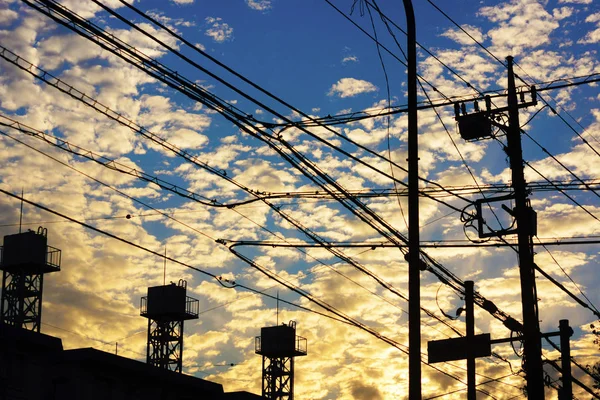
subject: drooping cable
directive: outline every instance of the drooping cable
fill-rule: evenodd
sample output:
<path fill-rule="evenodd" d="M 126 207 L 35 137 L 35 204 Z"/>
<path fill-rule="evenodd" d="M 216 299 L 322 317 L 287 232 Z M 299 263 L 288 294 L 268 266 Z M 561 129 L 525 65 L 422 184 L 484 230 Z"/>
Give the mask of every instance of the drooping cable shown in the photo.
<path fill-rule="evenodd" d="M 181 91 L 189 97 L 197 100 L 221 113 L 227 119 L 246 132 L 268 143 L 273 149 L 285 159 L 290 162 L 304 174 L 310 178 L 312 173 L 317 173 L 323 181 L 316 181 L 319 185 L 328 184 L 332 184 L 334 189 L 338 186 L 316 169 L 314 165 L 309 164 L 299 164 L 295 161 L 306 162 L 297 152 L 283 141 L 270 135 L 264 136 L 264 132 L 259 134 L 255 127 L 246 126 L 236 119 L 236 114 L 229 114 L 229 107 L 215 104 L 215 98 L 210 98 L 206 99 L 206 94 L 202 93 L 199 97 L 189 91 L 196 88 L 187 86 L 187 81 L 183 80 L 178 76 L 174 76 L 168 70 L 160 69 L 157 73 L 148 71 L 152 76 L 166 83 L 170 86 Z M 444 268 L 438 263 L 433 261 L 429 256 L 423 255 L 425 259 L 434 265 L 437 274 L 441 276 L 448 276 L 454 283 L 455 289 L 460 291 L 462 283 L 456 276 Z M 149 64 L 141 64 L 138 60 L 131 63 L 144 71 L 146 67 L 151 67 L 154 71 L 159 64 L 155 61 Z M 125 53 L 138 58 L 140 57 L 139 51 L 133 52 L 129 51 L 125 48 L 120 48 L 120 51 L 113 53 L 124 58 Z M 79 33 L 93 41 L 95 41 L 100 33 L 97 28 L 93 28 L 94 36 L 87 36 L 81 31 L 75 30 Z M 74 21 L 65 22 L 50 12 L 49 16 L 68 27 L 77 29 L 70 24 Z M 508 317 L 496 308 L 494 308 L 492 314 L 504 321 Z M 372 214 L 368 213 L 360 218 L 371 224 L 370 217 L 381 220 Z M 484 300 L 481 296 L 476 296 L 476 303 L 481 306 L 485 305 Z M 342 199 L 336 196 L 340 200 L 349 200 L 357 205 L 356 200 L 346 197 Z M 103 42 L 101 45 L 104 49 L 110 50 L 107 44 Z M 282 148 L 275 144 L 275 140 L 284 145 Z M 109 40 L 110 36 L 103 35 L 102 40 Z M 33 6 L 44 14 L 46 10 Z M 344 205 L 353 208 L 351 204 L 347 203 Z M 22 0 L 27 3 L 32 4 L 28 0 Z M 55 3 L 45 1 L 44 4 Z M 60 12 L 65 13 L 64 8 Z M 287 150 L 292 154 L 285 153 Z M 378 230 L 380 233 L 385 232 Z"/>

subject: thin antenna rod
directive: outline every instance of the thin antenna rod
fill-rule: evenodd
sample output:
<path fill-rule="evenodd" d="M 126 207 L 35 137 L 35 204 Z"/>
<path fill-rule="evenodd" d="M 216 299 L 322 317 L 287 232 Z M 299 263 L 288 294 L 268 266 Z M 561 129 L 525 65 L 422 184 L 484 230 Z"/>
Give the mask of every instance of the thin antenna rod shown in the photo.
<path fill-rule="evenodd" d="M 279 289 L 277 292 L 277 315 L 276 324 L 278 327 L 278 323 L 279 309 Z"/>
<path fill-rule="evenodd" d="M 22 187 L 21 200 L 20 211 L 19 228 L 19 233 L 23 232 L 22 231 L 22 225 L 23 207 L 23 198 L 24 192 L 23 194 L 23 189 Z"/>
<path fill-rule="evenodd" d="M 167 258 L 166 259 L 167 252 L 167 248 L 165 244 L 164 257 L 164 266 L 163 281 L 163 285 L 166 285 L 166 270 Z"/>

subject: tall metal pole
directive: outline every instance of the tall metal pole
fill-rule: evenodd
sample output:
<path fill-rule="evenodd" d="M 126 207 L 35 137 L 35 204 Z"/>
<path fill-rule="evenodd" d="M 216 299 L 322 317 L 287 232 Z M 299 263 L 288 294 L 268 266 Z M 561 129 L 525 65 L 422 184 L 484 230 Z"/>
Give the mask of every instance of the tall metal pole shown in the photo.
<path fill-rule="evenodd" d="M 559 392 L 559 400 L 570 400 L 573 398 L 572 393 L 571 357 L 570 352 L 570 337 L 572 336 L 573 332 L 568 320 L 559 320 L 560 336 L 561 359 L 562 379 L 562 387 Z"/>
<path fill-rule="evenodd" d="M 418 176 L 418 136 L 417 113 L 417 70 L 416 47 L 416 34 L 414 10 L 411 0 L 403 0 L 406 15 L 407 29 L 408 103 L 408 174 L 409 252 L 409 277 L 408 281 L 409 303 L 409 400 L 421 400 L 421 362 L 420 301 L 420 264 L 419 233 L 419 199 Z"/>
<path fill-rule="evenodd" d="M 474 331 L 474 281 L 465 281 L 465 294 L 466 328 L 466 336 L 468 345 L 467 370 L 467 400 L 476 400 L 476 359 L 473 353 L 472 341 L 475 334 Z"/>
<path fill-rule="evenodd" d="M 544 400 L 544 389 L 543 370 L 541 356 L 541 339 L 537 309 L 537 299 L 535 291 L 535 278 L 533 254 L 531 239 L 533 231 L 530 208 L 528 207 L 526 186 L 524 177 L 518 104 L 513 67 L 513 57 L 509 56 L 507 60 L 508 74 L 508 93 L 509 127 L 507 134 L 507 145 L 515 197 L 515 208 L 514 212 L 517 224 L 519 266 L 521 287 L 524 334 L 524 357 L 528 398 L 534 400 Z"/>

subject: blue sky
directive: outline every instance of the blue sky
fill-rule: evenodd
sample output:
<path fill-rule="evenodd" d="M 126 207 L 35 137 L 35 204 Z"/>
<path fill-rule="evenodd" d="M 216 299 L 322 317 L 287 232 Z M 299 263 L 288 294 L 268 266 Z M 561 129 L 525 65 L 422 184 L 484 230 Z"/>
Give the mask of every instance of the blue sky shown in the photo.
<path fill-rule="evenodd" d="M 0 45 L 198 159 L 207 169 L 192 164 L 0 59 L 0 123 L 12 119 L 221 204 L 241 203 L 259 193 L 324 192 L 260 140 L 243 132 L 218 113 L 184 96 L 17 0 L 0 3 Z M 272 241 L 276 244 L 311 242 L 306 235 L 283 219 L 282 214 L 330 242 L 381 242 L 385 239 L 334 200 L 290 197 L 249 203 L 231 208 L 206 206 L 56 148 L 12 128 L 2 127 L 4 132 L 77 169 L 70 169 L 4 135 L 0 136 L 0 187 L 46 206 L 153 250 L 194 266 L 313 309 L 318 307 L 274 282 L 215 241 Z M 143 1 L 133 4 L 171 28 L 206 53 L 311 117 L 384 109 L 388 104 L 385 73 L 375 43 L 324 0 Z M 24 227 L 48 226 L 50 245 L 63 249 L 63 271 L 46 278 L 42 332 L 62 337 L 66 348 L 93 346 L 110 352 L 119 341 L 120 355 L 144 360 L 146 321 L 139 316 L 139 300 L 149 286 L 163 284 L 163 260 L 26 205 Z M 469 1 L 434 2 L 500 60 L 513 54 L 517 72 L 528 84 L 567 83 L 575 77 L 599 74 L 600 7 L 591 0 L 551 0 Z M 274 300 L 223 287 L 202 275 L 169 261 L 166 280 L 187 279 L 189 294 L 200 300 L 201 319 L 186 324 L 184 372 L 223 383 L 226 390 L 260 391 L 260 358 L 254 354 L 253 337 L 276 320 Z M 299 334 L 309 339 L 309 356 L 297 362 L 296 396 L 309 399 L 400 399 L 406 396 L 407 358 L 402 352 L 355 328 L 284 305 L 278 320 L 297 320 Z M 407 344 L 407 303 L 325 249 L 239 246 L 234 249 L 259 265 L 401 344 Z M 325 127 L 308 127 L 308 133 L 293 127 L 273 131 L 349 191 L 392 190 L 389 159 L 406 168 L 406 114 Z M 546 178 L 564 183 L 574 179 L 569 171 L 587 182 L 597 182 L 599 173 L 596 149 L 600 148 L 600 94 L 596 83 L 542 93 L 559 118 L 540 102 L 538 107 L 520 110 L 521 124 L 534 117 L 523 129 L 568 169 L 564 169 L 529 138 L 523 137 L 524 158 Z M 123 16 L 264 105 L 255 104 L 102 11 L 90 1 L 62 1 L 64 5 L 253 118 L 248 128 L 258 133 L 287 119 L 298 122 L 305 118 L 241 80 L 113 0 L 100 1 Z M 434 101 L 453 95 L 470 102 L 481 91 L 504 91 L 507 71 L 425 0 L 414 0 L 418 42 L 457 73 L 453 74 L 420 48 L 418 73 L 429 83 L 423 86 Z M 467 143 L 458 134 L 452 106 L 419 112 L 421 176 L 445 186 L 508 184 L 511 175 L 503 149 L 494 139 Z M 521 315 L 517 261 L 512 249 L 490 248 L 431 248 L 426 251 L 463 280 L 472 279 L 480 293 L 519 320 Z M 530 198 L 538 216 L 538 237 L 543 241 L 558 238 L 592 238 L 600 232 L 598 195 L 590 191 L 568 191 L 573 200 L 556 191 L 533 191 Z M 598 244 L 536 247 L 536 263 L 587 302 L 598 306 Z M 572 354 L 585 366 L 598 358 L 589 327 L 595 316 L 543 277 L 537 277 L 542 330 L 555 330 L 559 319 L 568 318 L 575 329 Z M 505 379 L 480 388 L 499 399 L 522 397 L 521 360 L 507 344 L 493 349 L 513 367 L 495 357 L 478 360 L 478 373 Z M 447 205 L 424 198 L 421 202 L 421 240 L 462 241 L 476 236 Z M 345 248 L 341 251 L 405 294 L 408 268 L 398 248 Z M 463 304 L 458 295 L 425 272 L 422 276 L 422 305 L 442 319 Z M 362 199 L 397 231 L 405 233 L 406 198 L 390 196 Z M 405 105 L 406 68 L 382 48 L 381 52 L 392 106 Z M 423 367 L 424 397 L 464 389 L 464 385 Z M 330 1 L 371 35 L 374 29 L 364 2 L 348 0 Z M 4 196 L 0 200 L 0 234 L 18 231 L 19 202 Z M 423 353 L 427 342 L 456 335 L 447 326 L 423 314 Z M 498 320 L 477 309 L 477 332 L 491 332 L 494 338 L 510 335 Z M 378 39 L 398 58 L 404 58 L 381 19 L 371 10 Z M 379 8 L 402 29 L 405 25 L 401 1 L 378 1 Z M 470 194 L 466 200 L 450 196 L 442 199 L 459 210 L 481 196 Z M 439 366 L 445 371 L 464 379 L 464 363 Z M 524 168 L 529 183 L 546 182 L 529 167 Z M 394 177 L 406 182 L 406 173 L 395 166 Z M 557 360 L 558 352 L 545 347 L 545 357 Z M 448 322 L 464 332 L 464 319 Z M 391 28 L 402 47 L 405 35 Z M 354 159 L 332 148 L 332 144 L 353 155 Z M 548 389 L 548 398 L 556 398 L 556 391 Z M 589 384 L 580 370 L 573 373 Z M 461 392 L 444 398 L 464 398 Z M 348 143 L 347 137 L 365 148 Z"/>

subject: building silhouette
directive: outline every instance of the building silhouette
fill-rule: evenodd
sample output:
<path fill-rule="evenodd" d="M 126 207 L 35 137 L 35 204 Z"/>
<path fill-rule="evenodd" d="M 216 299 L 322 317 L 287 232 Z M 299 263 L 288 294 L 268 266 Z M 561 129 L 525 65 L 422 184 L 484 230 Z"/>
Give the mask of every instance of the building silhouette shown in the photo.
<path fill-rule="evenodd" d="M 263 397 L 244 391 L 225 393 L 222 385 L 181 373 L 181 358 L 183 347 L 183 320 L 198 317 L 198 301 L 187 297 L 184 283 L 149 288 L 147 297 L 142 302 L 141 314 L 149 318 L 148 364 L 91 348 L 64 350 L 61 339 L 40 333 L 44 273 L 60 271 L 60 250 L 47 245 L 47 231 L 41 228 L 36 232 L 31 231 L 4 237 L 4 245 L 0 250 L 0 268 L 3 272 L 0 321 L 0 400 L 38 400 L 61 399 L 112 400 L 190 400 L 204 399 L 225 400 L 251 400 Z"/>
<path fill-rule="evenodd" d="M 61 339 L 18 327 L 0 324 L 0 400 L 47 400 L 51 399 L 120 400 L 193 400 L 201 399 L 213 400 L 245 400 L 260 399 L 263 397 L 247 392 L 225 393 L 221 384 L 216 383 L 164 369 L 154 367 L 145 363 L 91 348 L 64 350 Z"/>

